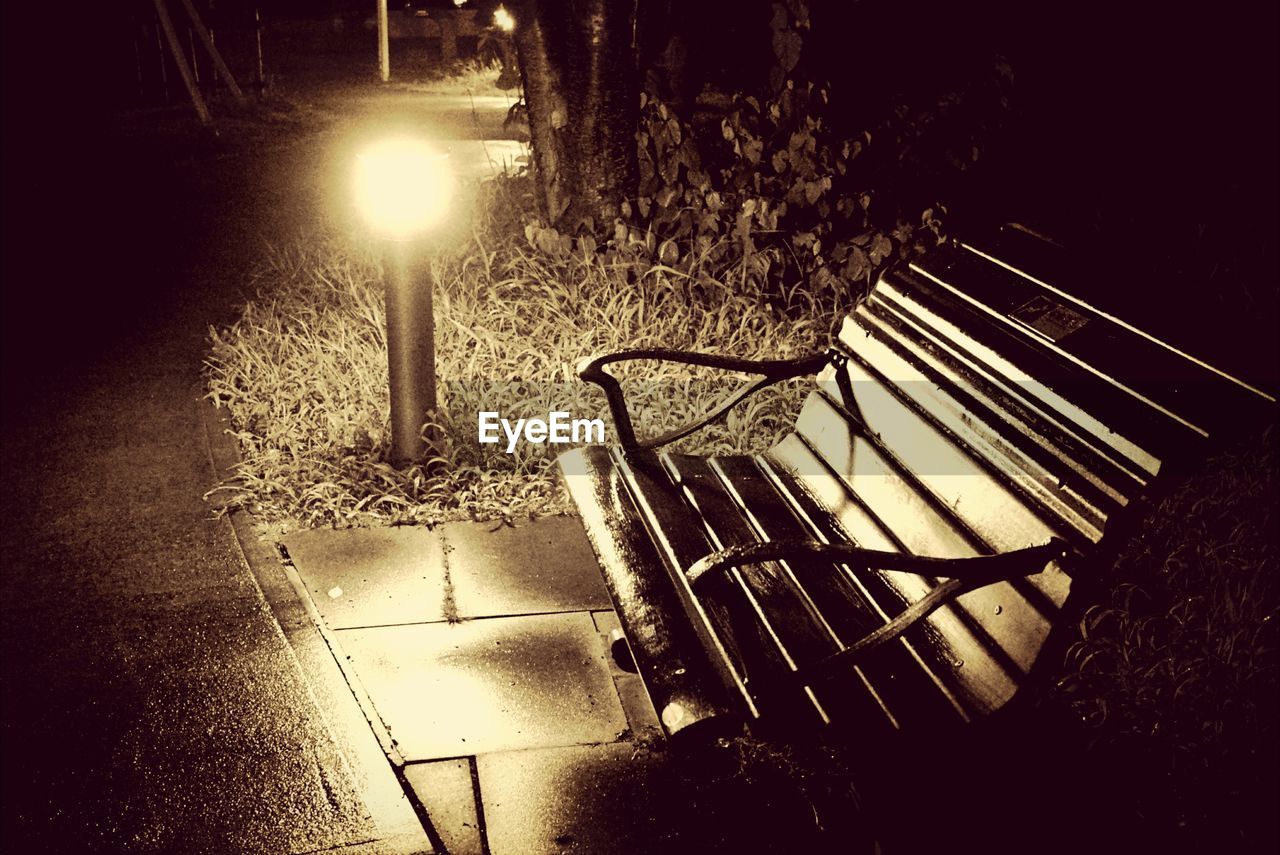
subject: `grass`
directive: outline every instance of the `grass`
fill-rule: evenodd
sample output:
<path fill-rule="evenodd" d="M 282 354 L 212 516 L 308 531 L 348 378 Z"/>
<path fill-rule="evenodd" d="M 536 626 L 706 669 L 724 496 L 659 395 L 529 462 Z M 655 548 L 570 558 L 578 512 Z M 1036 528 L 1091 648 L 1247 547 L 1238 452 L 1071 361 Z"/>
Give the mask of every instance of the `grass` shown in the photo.
<path fill-rule="evenodd" d="M 481 220 L 470 233 L 448 240 L 455 249 L 432 256 L 436 295 L 437 372 L 440 386 L 441 472 L 418 466 L 399 471 L 386 463 L 389 443 L 383 290 L 375 247 L 334 231 L 275 251 L 257 274 L 257 297 L 232 327 L 212 331 L 207 370 L 209 396 L 229 412 L 244 458 L 234 478 L 213 492 L 222 506 L 250 508 L 263 519 L 289 527 L 504 519 L 567 511 L 553 472 L 554 455 L 567 447 L 521 443 L 514 454 L 477 440 L 477 412 L 492 409 L 511 419 L 565 411 L 578 418 L 606 418 L 607 436 L 615 435 L 602 394 L 576 378 L 572 367 L 584 356 L 634 347 L 668 346 L 764 358 L 786 358 L 821 346 L 842 306 L 813 304 L 796 295 L 795 321 L 769 305 L 740 270 L 710 270 L 695 257 L 676 268 L 644 261 L 639 255 L 570 253 L 556 260 L 530 249 L 522 228 L 530 189 L 523 178 L 487 184 L 478 203 Z M 709 409 L 737 379 L 647 362 L 623 373 L 637 427 L 654 434 L 683 425 Z M 786 432 L 806 388 L 801 381 L 743 403 L 725 422 L 686 440 L 686 449 L 704 452 L 761 449 Z"/>
<path fill-rule="evenodd" d="M 1132 819 L 1148 830 L 1149 838 L 1214 851 L 1274 851 L 1277 750 L 1277 667 L 1280 663 L 1280 581 L 1277 577 L 1278 438 L 1274 427 L 1217 455 L 1173 486 L 1103 579 L 1100 601 L 1085 612 L 1050 702 L 1071 710 L 1085 726 L 1100 785 L 1104 781 L 1132 803 Z"/>
<path fill-rule="evenodd" d="M 499 86 L 502 69 L 502 63 L 494 58 L 474 57 L 456 63 L 447 69 L 433 67 L 414 81 L 396 84 L 401 88 L 411 91 L 439 94 L 489 96 L 508 95 L 514 98 L 514 94 L 510 89 Z"/>

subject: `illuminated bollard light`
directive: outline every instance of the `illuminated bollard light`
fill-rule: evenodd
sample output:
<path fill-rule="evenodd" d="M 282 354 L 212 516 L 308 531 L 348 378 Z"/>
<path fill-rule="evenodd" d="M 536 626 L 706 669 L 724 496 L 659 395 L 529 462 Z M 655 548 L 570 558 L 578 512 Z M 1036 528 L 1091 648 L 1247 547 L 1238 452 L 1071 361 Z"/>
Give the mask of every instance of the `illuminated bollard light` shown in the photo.
<path fill-rule="evenodd" d="M 497 27 L 505 32 L 510 33 L 514 30 L 515 24 L 515 19 L 511 14 L 503 5 L 499 5 L 495 11 L 493 21 Z"/>
<path fill-rule="evenodd" d="M 437 404 L 434 349 L 433 284 L 426 249 L 428 235 L 445 219 L 454 191 L 454 181 L 446 157 L 421 141 L 397 139 L 376 143 L 357 156 L 355 175 L 355 202 L 360 213 L 382 244 L 386 282 L 386 320 L 392 437 L 391 462 L 398 467 L 425 459 L 429 448 L 422 431 L 424 423 L 434 415 Z"/>

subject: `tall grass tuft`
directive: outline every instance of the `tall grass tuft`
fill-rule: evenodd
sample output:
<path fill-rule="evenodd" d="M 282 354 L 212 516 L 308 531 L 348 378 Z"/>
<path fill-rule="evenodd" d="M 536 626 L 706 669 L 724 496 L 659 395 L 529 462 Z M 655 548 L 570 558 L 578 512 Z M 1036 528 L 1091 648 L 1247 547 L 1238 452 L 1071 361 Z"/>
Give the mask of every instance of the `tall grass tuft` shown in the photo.
<path fill-rule="evenodd" d="M 209 397 L 227 409 L 244 459 L 232 478 L 213 492 L 225 506 L 247 506 L 266 519 L 298 526 L 436 522 L 455 519 L 506 519 L 568 510 L 553 472 L 554 455 L 568 446 L 522 443 L 509 455 L 505 443 L 481 445 L 477 437 L 477 413 L 488 409 L 512 420 L 565 410 L 576 418 L 605 418 L 607 439 L 615 436 L 602 394 L 576 378 L 572 367 L 584 356 L 630 348 L 664 346 L 762 358 L 787 358 L 824 345 L 832 324 L 847 308 L 831 297 L 824 306 L 797 291 L 788 307 L 766 299 L 760 281 L 743 269 L 714 269 L 693 256 L 674 266 L 656 263 L 640 248 L 599 253 L 586 246 L 552 257 L 533 248 L 523 232 L 530 189 L 522 178 L 486 184 L 473 230 L 433 256 L 437 361 L 444 466 L 439 471 L 418 466 L 398 470 L 389 465 L 388 393 L 382 276 L 374 246 L 332 231 L 278 250 L 265 259 L 255 281 L 257 296 L 230 327 L 212 330 L 206 371 Z M 621 371 L 638 431 L 654 434 L 684 425 L 712 407 L 741 378 L 648 361 Z M 786 432 L 806 387 L 799 382 L 741 404 L 725 421 L 684 441 L 686 450 L 726 452 L 765 447 Z"/>
<path fill-rule="evenodd" d="M 1097 775 L 1132 805 L 1133 816 L 1157 849 L 1163 839 L 1183 851 L 1274 851 L 1278 741 L 1277 669 L 1280 665 L 1280 580 L 1277 576 L 1277 500 L 1280 496 L 1278 438 L 1274 425 L 1263 434 L 1222 453 L 1182 481 L 1154 508 L 1139 537 L 1127 546 L 1102 582 L 1099 602 L 1085 612 L 1052 700 L 1069 708 L 1082 720 L 1092 739 L 1091 757 L 1100 764 Z"/>

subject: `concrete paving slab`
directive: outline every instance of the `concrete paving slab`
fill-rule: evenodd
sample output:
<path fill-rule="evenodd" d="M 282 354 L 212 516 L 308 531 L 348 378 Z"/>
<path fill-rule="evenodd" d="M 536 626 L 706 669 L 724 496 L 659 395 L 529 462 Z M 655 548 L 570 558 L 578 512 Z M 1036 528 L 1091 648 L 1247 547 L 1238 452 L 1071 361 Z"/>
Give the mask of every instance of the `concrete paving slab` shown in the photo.
<path fill-rule="evenodd" d="M 611 680 L 604 648 L 588 613 L 568 613 L 337 631 L 337 635 L 405 760 L 428 760 L 531 747 L 609 742 L 627 729 L 627 722 Z"/>
<path fill-rule="evenodd" d="M 385 527 L 365 529 L 298 531 L 281 539 L 325 622 L 332 629 L 401 624 L 445 620 L 452 615 L 439 532 L 420 527 Z"/>
<path fill-rule="evenodd" d="M 404 769 L 405 777 L 420 802 L 426 810 L 436 831 L 449 855 L 484 855 L 470 759 L 464 758 L 407 764 Z"/>
<path fill-rule="evenodd" d="M 546 517 L 512 526 L 465 522 L 441 526 L 457 612 L 462 617 L 481 617 L 612 608 L 594 555 L 576 516 Z"/>
<path fill-rule="evenodd" d="M 637 749 L 630 742 L 605 745 L 555 748 L 481 755 L 477 763 L 491 855 L 543 855 L 666 852 L 682 824 L 662 809 L 662 794 L 669 789 L 663 756 Z"/>

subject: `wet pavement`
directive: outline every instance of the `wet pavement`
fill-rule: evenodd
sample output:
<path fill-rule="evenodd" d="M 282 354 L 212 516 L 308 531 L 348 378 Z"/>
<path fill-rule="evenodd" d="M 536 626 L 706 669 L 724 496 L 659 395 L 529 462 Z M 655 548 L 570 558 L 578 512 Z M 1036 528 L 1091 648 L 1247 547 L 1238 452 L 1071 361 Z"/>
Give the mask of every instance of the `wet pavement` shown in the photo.
<path fill-rule="evenodd" d="M 267 245 L 284 243 L 327 213 L 350 117 L 263 113 L 223 119 L 218 138 L 198 131 L 185 115 L 138 115 L 127 128 L 89 103 L 72 109 L 35 93 L 6 105 L 4 245 L 2 570 L 5 596 L 0 605 L 4 850 L 15 852 L 422 852 L 433 847 L 366 724 L 352 726 L 350 689 L 324 670 L 323 643 L 301 608 L 252 574 L 244 556 L 254 548 L 200 498 L 217 478 L 207 455 L 198 383 L 209 325 L 227 323 L 251 292 L 251 271 Z M 394 97 L 394 107 L 430 124 L 430 106 Z M 448 119 L 433 124 L 443 138 L 473 135 Z M 376 91 L 351 112 L 378 112 Z M 485 153 L 479 141 L 459 141 L 459 149 Z"/>
<path fill-rule="evenodd" d="M 637 676 L 619 669 L 609 654 L 610 633 L 618 627 L 596 563 L 577 519 L 555 516 L 513 526 L 460 522 L 431 529 L 405 527 L 338 531 L 318 530 L 289 534 L 280 541 L 327 630 L 331 646 L 367 698 L 377 725 L 385 730 L 393 758 L 450 852 L 501 855 L 574 852 L 646 852 L 677 843 L 688 822 L 667 799 L 676 774 L 665 752 L 652 750 L 659 738 L 658 720 Z"/>

